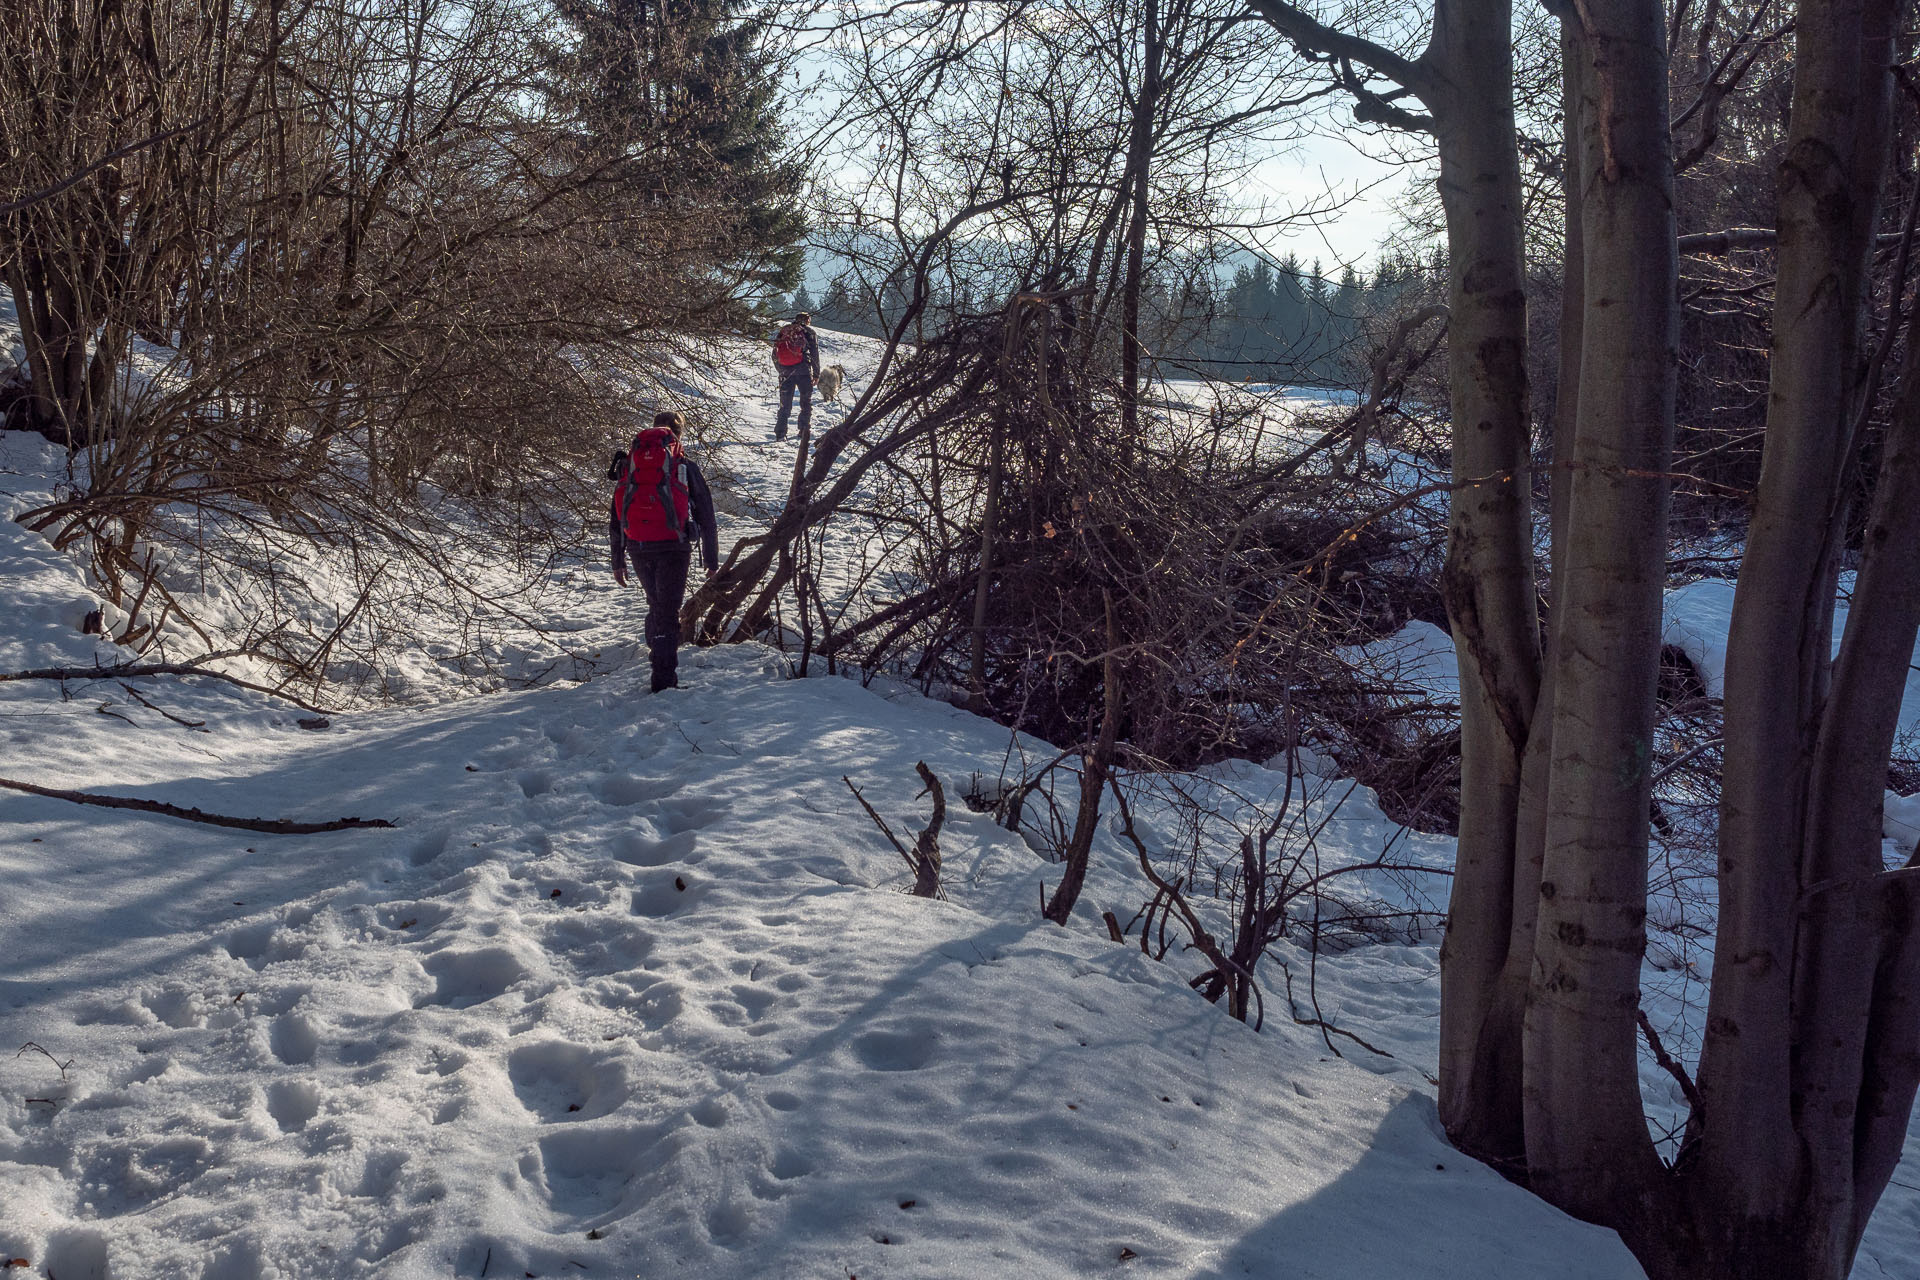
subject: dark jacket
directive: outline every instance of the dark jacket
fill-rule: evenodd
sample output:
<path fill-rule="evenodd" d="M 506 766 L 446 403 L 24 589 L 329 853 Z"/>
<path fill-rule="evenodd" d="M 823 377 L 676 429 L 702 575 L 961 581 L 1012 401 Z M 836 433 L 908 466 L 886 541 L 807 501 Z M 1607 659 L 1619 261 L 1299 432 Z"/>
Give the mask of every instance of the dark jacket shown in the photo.
<path fill-rule="evenodd" d="M 684 463 L 689 499 L 689 521 L 680 541 L 684 543 L 691 541 L 697 532 L 700 542 L 701 560 L 708 574 L 717 570 L 717 524 L 710 489 L 697 465 L 689 458 Z M 622 567 L 629 543 L 615 504 L 618 494 L 617 488 L 609 507 L 610 565 L 618 570 Z M 616 454 L 609 470 L 609 478 L 617 483 L 625 477 L 629 459 L 627 452 Z M 630 545 L 645 548 L 666 544 L 638 543 Z"/>
<path fill-rule="evenodd" d="M 777 371 L 782 379 L 797 378 L 804 368 L 812 379 L 817 380 L 820 372 L 820 360 L 816 335 L 810 326 L 804 326 L 800 328 L 804 339 L 806 358 L 799 365 L 787 366 L 779 364 L 777 354 L 771 357 Z"/>

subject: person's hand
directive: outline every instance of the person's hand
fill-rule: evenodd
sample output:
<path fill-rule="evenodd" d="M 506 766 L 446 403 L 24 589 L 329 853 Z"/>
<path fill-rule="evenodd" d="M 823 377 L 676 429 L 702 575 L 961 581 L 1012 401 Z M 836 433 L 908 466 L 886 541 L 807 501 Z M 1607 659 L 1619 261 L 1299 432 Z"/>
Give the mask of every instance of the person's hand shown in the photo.
<path fill-rule="evenodd" d="M 623 567 L 617 565 L 612 567 L 612 572 L 617 585 L 623 588 L 627 586 L 627 575 Z"/>

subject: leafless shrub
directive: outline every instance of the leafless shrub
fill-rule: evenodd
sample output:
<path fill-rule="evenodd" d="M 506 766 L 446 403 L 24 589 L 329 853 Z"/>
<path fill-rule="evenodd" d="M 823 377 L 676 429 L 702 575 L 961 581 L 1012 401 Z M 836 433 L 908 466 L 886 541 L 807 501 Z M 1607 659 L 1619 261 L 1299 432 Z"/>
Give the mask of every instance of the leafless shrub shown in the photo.
<path fill-rule="evenodd" d="M 663 399 L 707 338 L 738 326 L 756 279 L 735 264 L 738 216 L 697 182 L 699 121 L 738 104 L 662 94 L 649 105 L 656 128 L 634 136 L 582 128 L 584 106 L 543 87 L 554 73 L 536 10 L 507 0 L 359 0 L 343 6 L 224 6 L 208 0 L 141 0 L 126 9 L 78 9 L 48 0 L 23 6 L 0 54 L 0 148 L 11 160 L 0 190 L 0 265 L 17 303 L 32 378 L 12 396 L 11 423 L 39 429 L 76 451 L 70 487 L 21 520 L 86 560 L 103 595 L 127 617 L 116 638 L 138 645 L 213 627 L 179 579 L 232 568 L 262 582 L 256 656 L 313 679 L 357 647 L 370 671 L 378 648 L 412 640 L 419 605 L 453 596 L 463 658 L 487 664 L 474 636 L 509 617 L 556 547 L 574 543 L 598 496 L 594 462 L 640 403 Z M 259 578 L 295 542 L 319 545 L 354 607 L 316 622 L 297 585 Z M 669 81 L 679 70 L 659 60 L 703 56 L 667 39 L 635 74 Z"/>

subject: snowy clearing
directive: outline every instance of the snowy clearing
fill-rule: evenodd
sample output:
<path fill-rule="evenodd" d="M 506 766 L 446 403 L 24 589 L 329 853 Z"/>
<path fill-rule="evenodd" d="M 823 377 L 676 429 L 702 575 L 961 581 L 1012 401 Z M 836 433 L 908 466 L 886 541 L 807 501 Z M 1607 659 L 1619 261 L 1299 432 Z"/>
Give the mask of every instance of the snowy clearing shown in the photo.
<path fill-rule="evenodd" d="M 648 697 L 630 665 L 639 597 L 612 589 L 595 532 L 541 603 L 589 680 L 413 708 L 312 716 L 268 697 L 203 678 L 0 683 L 1 777 L 260 817 L 384 817 L 397 828 L 286 838 L 0 791 L 0 939 L 0 1253 L 62 1280 L 364 1276 L 1023 1277 L 1634 1278 L 1642 1273 L 1612 1234 L 1572 1221 L 1444 1144 L 1427 1082 L 1437 1029 L 1437 939 L 1373 943 L 1322 956 L 1311 980 L 1321 1015 L 1395 1056 L 1377 1056 L 1288 1020 L 1281 972 L 1263 969 L 1269 1022 L 1259 1035 L 1194 995 L 1179 951 L 1160 964 L 1107 940 L 1100 910 L 1128 917 L 1151 893 L 1107 830 L 1072 929 L 1039 920 L 1037 886 L 1055 875 L 1022 838 L 959 803 L 971 775 L 1001 776 L 1007 731 L 885 681 L 791 680 L 781 655 L 751 644 L 686 654 L 682 690 Z M 70 563 L 12 523 L 0 523 L 0 668 L 124 658 L 76 627 L 96 601 Z M 793 446 L 768 444 L 772 383 L 744 365 L 711 393 L 736 437 L 710 454 L 740 481 L 722 547 L 783 491 Z M 924 824 L 916 760 L 946 782 L 945 901 L 907 897 L 908 874 L 841 781 L 851 776 L 899 832 Z M 1397 833 L 1364 790 L 1323 801 L 1319 856 L 1334 864 L 1368 861 L 1393 841 L 1412 864 L 1445 866 L 1451 842 Z M 1920 1275 L 1920 1197 L 1900 1173 L 1869 1231 L 1857 1276 Z M 1209 783 L 1261 804 L 1285 786 L 1284 774 L 1241 762 L 1210 771 Z M 50 453 L 9 434 L 6 489 L 51 486 Z M 1406 683 L 1444 676 L 1439 632 L 1420 636 Z M 1404 903 L 1405 883 L 1366 873 L 1365 893 Z M 823 354 L 854 369 L 859 340 L 830 337 Z M 1147 830 L 1171 835 L 1176 814 L 1141 812 Z M 1285 957 L 1304 989 L 1310 957 Z"/>

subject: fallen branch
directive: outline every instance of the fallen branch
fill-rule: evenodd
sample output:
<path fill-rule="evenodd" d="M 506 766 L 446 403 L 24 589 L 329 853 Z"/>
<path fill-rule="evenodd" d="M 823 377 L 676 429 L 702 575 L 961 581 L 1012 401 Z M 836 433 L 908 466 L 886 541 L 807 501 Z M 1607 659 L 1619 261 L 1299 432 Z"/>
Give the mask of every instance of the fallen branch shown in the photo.
<path fill-rule="evenodd" d="M 155 704 L 125 682 L 121 682 L 121 688 L 142 705 L 169 720 L 190 729 L 205 732 L 212 732 L 206 728 L 204 721 L 190 721 L 169 712 Z"/>
<path fill-rule="evenodd" d="M 322 822 L 307 822 L 288 819 L 258 819 L 206 813 L 196 808 L 185 808 L 159 801 L 107 796 L 90 793 L 44 787 L 0 777 L 0 787 L 32 795 L 86 805 L 149 812 L 205 824 L 271 834 L 311 834 L 359 828 L 392 828 L 396 825 L 388 820 L 351 817 Z"/>
<path fill-rule="evenodd" d="M 303 709 L 323 713 L 329 709 L 302 700 L 281 690 L 251 682 L 222 672 L 191 664 L 163 663 L 127 663 L 106 667 L 80 668 L 48 668 L 0 674 L 0 682 L 27 680 L 86 680 L 164 675 L 206 676 L 289 702 Z M 233 653 L 208 656 L 238 656 Z"/>

